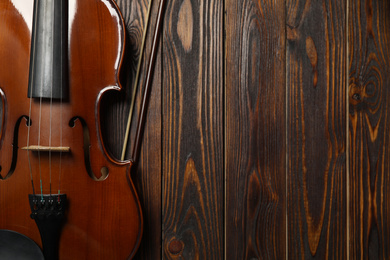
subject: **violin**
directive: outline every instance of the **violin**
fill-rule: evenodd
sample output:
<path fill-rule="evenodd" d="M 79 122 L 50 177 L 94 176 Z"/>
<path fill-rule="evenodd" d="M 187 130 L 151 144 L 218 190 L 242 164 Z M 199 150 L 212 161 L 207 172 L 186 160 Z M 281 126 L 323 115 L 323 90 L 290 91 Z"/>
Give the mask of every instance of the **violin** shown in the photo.
<path fill-rule="evenodd" d="M 46 259 L 132 259 L 141 241 L 143 224 L 141 206 L 131 176 L 139 150 L 148 95 L 161 25 L 161 11 L 165 1 L 161 1 L 140 115 L 132 160 L 121 161 L 112 157 L 105 147 L 101 132 L 101 99 L 109 92 L 121 90 L 119 75 L 124 53 L 125 31 L 123 19 L 115 2 L 111 0 L 0 0 L 0 93 L 2 104 L 2 111 L 0 135 L 0 230 L 10 230 L 30 238 L 42 248 Z"/>

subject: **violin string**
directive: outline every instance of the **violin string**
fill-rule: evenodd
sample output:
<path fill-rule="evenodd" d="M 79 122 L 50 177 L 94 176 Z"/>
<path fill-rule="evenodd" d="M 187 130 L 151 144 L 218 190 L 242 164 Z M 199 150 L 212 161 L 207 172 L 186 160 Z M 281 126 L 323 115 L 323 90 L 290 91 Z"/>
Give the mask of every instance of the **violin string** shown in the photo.
<path fill-rule="evenodd" d="M 51 150 L 52 134 L 52 97 L 53 85 L 51 85 L 51 89 L 50 106 L 49 131 L 49 175 L 50 197 L 52 194 L 52 154 Z"/>
<path fill-rule="evenodd" d="M 54 74 L 54 70 L 52 73 L 50 88 L 50 100 L 49 119 L 49 152 L 48 150 L 49 156 L 49 191 L 50 197 L 52 194 L 52 106 L 53 92 L 53 88 L 54 82 L 53 84 Z M 55 4 L 53 4 L 52 7 L 52 13 L 55 14 Z M 54 36 L 54 28 L 56 26 L 51 26 L 52 30 L 51 34 Z M 51 59 L 51 68 L 53 68 L 54 64 L 54 59 Z M 53 48 L 54 48 L 54 41 L 53 43 Z M 53 49 L 53 53 L 54 53 L 54 49 Z"/>
<path fill-rule="evenodd" d="M 27 156 L 29 169 L 31 182 L 32 186 L 33 194 L 35 197 L 35 191 L 33 179 L 31 162 L 30 155 L 29 143 L 30 137 L 31 121 L 31 117 L 32 111 L 31 113 L 32 107 L 32 84 L 30 87 L 30 93 L 29 112 L 28 121 L 27 128 L 28 126 L 27 139 Z M 34 62 L 33 65 L 31 66 L 34 66 Z M 34 57 L 33 58 L 34 60 Z"/>
<path fill-rule="evenodd" d="M 60 105 L 60 146 L 61 148 L 63 144 L 62 141 L 62 135 L 63 137 L 62 130 L 63 118 L 62 109 L 63 105 L 62 100 L 62 85 L 61 83 Z M 62 163 L 62 152 L 60 149 L 59 156 L 59 174 L 58 191 L 58 202 L 60 198 L 61 181 Z"/>
<path fill-rule="evenodd" d="M 30 96 L 29 113 L 28 121 L 28 125 L 27 142 L 27 156 L 29 169 L 31 182 L 32 186 L 33 194 L 35 197 L 35 191 L 33 179 L 32 173 L 32 169 L 30 157 L 29 141 L 30 137 L 31 119 L 32 100 L 32 99 L 31 95 Z M 29 93 L 32 94 L 32 91 Z M 32 89 L 32 85 L 30 88 Z"/>
<path fill-rule="evenodd" d="M 62 129 L 63 119 L 62 108 L 63 102 L 62 104 L 63 94 L 63 81 L 61 81 L 60 92 L 60 147 L 62 147 Z M 62 152 L 60 149 L 59 160 L 59 168 L 58 179 L 59 177 L 58 186 L 58 202 L 60 201 L 60 197 L 61 181 L 62 161 Z M 63 22 L 64 19 L 61 19 L 61 29 L 62 31 L 64 27 Z M 61 30 L 61 44 L 64 40 L 63 37 L 63 33 Z M 61 56 L 63 53 L 63 44 L 62 43 L 61 45 Z M 62 76 L 63 71 L 61 67 L 61 79 L 63 79 L 63 74 Z M 63 5 L 61 5 L 61 14 L 65 13 L 62 11 Z"/>
<path fill-rule="evenodd" d="M 41 131 L 41 127 L 42 109 L 42 95 L 40 95 L 40 100 L 39 115 L 38 132 L 38 150 L 37 148 L 38 154 L 38 163 L 39 169 L 40 183 L 41 197 L 42 202 L 43 200 L 43 193 L 42 176 L 41 162 L 40 149 L 40 143 Z"/>
<path fill-rule="evenodd" d="M 40 182 L 41 199 L 43 202 L 43 186 L 42 175 L 41 156 L 40 149 L 41 141 L 40 143 L 41 136 L 41 132 L 42 112 L 42 107 L 43 93 L 44 83 L 45 85 L 44 78 L 45 78 L 44 75 L 41 75 L 41 81 L 42 79 L 41 85 L 39 99 L 39 111 L 38 130 L 38 148 L 37 152 L 38 156 L 38 166 Z M 42 74 L 44 74 L 44 70 L 42 70 Z"/>
<path fill-rule="evenodd" d="M 30 131 L 32 123 L 31 124 L 32 106 L 32 98 L 33 100 L 32 93 L 34 79 L 35 63 L 36 52 L 36 48 L 32 48 L 32 59 L 31 63 L 32 63 L 31 75 L 30 92 L 29 111 L 28 122 L 27 127 L 28 125 L 27 141 L 26 146 L 27 144 L 27 151 L 26 149 L 27 155 L 28 163 L 33 194 L 35 197 L 35 190 L 33 178 L 31 161 L 30 156 L 29 141 L 30 143 Z M 34 16 L 33 23 L 34 21 L 33 29 L 34 27 L 33 34 L 34 32 L 33 38 L 35 41 L 36 37 L 36 30 L 37 24 L 38 8 L 37 8 L 39 0 L 38 0 L 34 2 L 34 13 L 33 18 Z"/>

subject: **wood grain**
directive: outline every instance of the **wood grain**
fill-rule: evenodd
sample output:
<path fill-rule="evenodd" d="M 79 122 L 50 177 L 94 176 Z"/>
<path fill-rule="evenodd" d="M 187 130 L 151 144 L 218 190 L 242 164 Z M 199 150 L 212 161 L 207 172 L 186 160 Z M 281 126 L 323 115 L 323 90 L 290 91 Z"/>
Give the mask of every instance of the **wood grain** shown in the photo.
<path fill-rule="evenodd" d="M 223 55 L 221 51 L 223 46 L 223 0 L 207 0 L 203 1 L 187 0 L 173 0 L 167 2 L 165 17 L 163 45 L 163 186 L 163 259 L 223 259 L 223 253 L 223 111 Z"/>
<path fill-rule="evenodd" d="M 320 1 L 298 0 L 275 1 L 225 0 L 226 23 L 223 27 L 221 1 L 170 0 L 166 13 L 163 48 L 155 79 L 141 160 L 138 170 L 138 185 L 145 212 L 145 236 L 137 259 L 159 259 L 163 248 L 163 257 L 169 259 L 221 259 L 225 253 L 225 259 L 289 259 L 308 258 L 345 259 L 350 253 L 350 259 L 388 259 L 390 230 L 389 219 L 389 148 L 387 134 L 389 126 L 388 99 L 390 49 L 389 38 L 389 1 L 369 0 L 350 1 L 346 11 L 347 1 Z M 127 89 L 131 89 L 146 10 L 146 1 L 119 1 L 128 29 L 128 63 L 123 76 Z M 120 125 L 107 130 L 108 142 L 114 153 L 119 155 L 124 121 L 129 105 L 120 99 L 118 105 L 105 107 L 111 116 L 109 125 Z M 346 119 L 349 119 L 350 157 L 350 175 L 346 170 Z M 223 204 L 223 166 L 226 170 L 226 205 Z M 226 79 L 222 79 L 223 54 L 226 62 Z M 349 175 L 351 201 L 347 201 L 347 181 Z M 225 49 L 221 34 L 224 28 L 226 34 Z M 350 206 L 350 217 L 347 221 L 347 206 Z M 349 102 L 349 118 L 345 116 Z M 222 231 L 224 216 L 226 231 Z M 162 224 L 165 229 L 161 240 Z M 225 238 L 226 250 L 222 250 Z M 347 79 L 349 83 L 348 93 L 346 87 Z"/>
<path fill-rule="evenodd" d="M 349 55 L 350 59 L 349 70 L 349 94 L 350 158 L 350 206 L 351 210 L 350 221 L 350 243 L 351 259 L 390 259 L 390 250 L 388 246 L 390 242 L 390 178 L 389 174 L 390 168 L 390 144 L 389 140 L 390 120 L 389 96 L 390 92 L 390 1 L 381 1 L 368 0 L 364 1 L 351 1 L 349 11 Z"/>
<path fill-rule="evenodd" d="M 18 154 L 13 163 L 18 168 L 11 169 L 12 176 L 6 181 L 1 181 L 0 228 L 12 229 L 30 237 L 40 244 L 39 234 L 35 225 L 29 216 L 31 212 L 28 206 L 27 195 L 33 192 L 34 186 L 36 192 L 48 193 L 56 191 L 65 193 L 70 202 L 66 215 L 66 220 L 62 229 L 58 257 L 72 259 L 79 258 L 83 259 L 124 258 L 130 255 L 138 246 L 141 233 L 141 223 L 138 198 L 134 194 L 133 184 L 126 177 L 130 163 L 118 163 L 100 150 L 98 126 L 95 121 L 101 115 L 94 110 L 101 107 L 97 99 L 103 88 L 108 89 L 112 86 L 116 86 L 118 62 L 122 54 L 123 26 L 116 8 L 111 1 L 106 1 L 104 5 L 96 1 L 71 1 L 69 9 L 75 10 L 72 17 L 72 22 L 69 26 L 69 85 L 71 90 L 67 100 L 62 102 L 55 101 L 51 102 L 46 101 L 36 102 L 28 100 L 26 95 L 29 59 L 29 29 L 24 41 L 15 41 L 16 37 L 10 33 L 5 36 L 3 32 L 19 31 L 18 27 L 24 30 L 24 24 L 19 20 L 11 19 L 10 30 L 2 22 L 1 39 L 9 42 L 9 46 L 2 46 L 1 58 L 2 72 L 7 72 L 7 76 L 1 76 L 2 98 L 6 106 L 4 127 L 13 129 L 4 131 L 3 146 L 2 152 L 6 151 L 6 157 L 1 157 L 2 166 L 7 166 L 10 156 Z M 60 142 L 72 148 L 72 152 L 64 154 L 44 153 L 28 153 L 21 151 L 10 153 L 6 150 L 12 147 L 35 145 L 52 146 L 60 146 Z M 14 2 L 2 1 L 2 16 L 21 17 L 19 11 L 13 12 L 14 9 L 4 9 L 4 5 L 15 8 Z M 27 114 L 34 123 L 27 128 L 25 123 L 21 123 L 20 127 L 13 122 Z M 20 56 L 10 60 L 20 66 L 18 71 L 13 69 L 18 67 L 9 62 L 6 53 L 18 53 Z M 110 177 L 100 181 L 92 181 L 91 176 L 95 180 L 100 177 L 96 172 L 103 174 L 109 172 Z M 17 84 L 2 83 L 11 76 Z M 23 46 L 23 51 L 12 52 L 14 45 L 19 47 Z M 24 175 L 16 172 L 26 173 L 30 172 L 31 181 Z M 27 13 L 32 13 L 31 6 L 25 6 Z M 12 130 L 22 141 L 12 136 Z M 87 14 L 82 10 L 90 10 Z M 7 71 L 5 65 L 12 70 Z M 4 167 L 8 173 L 9 167 Z"/>
<path fill-rule="evenodd" d="M 286 163 L 285 84 L 285 1 L 277 1 L 227 0 L 226 5 L 226 104 L 225 108 L 226 124 L 226 213 L 226 259 L 284 259 L 286 252 L 286 214 L 285 209 Z"/>
<path fill-rule="evenodd" d="M 286 0 L 287 18 L 287 82 L 288 112 L 287 116 L 288 134 L 288 194 L 287 198 L 288 222 L 288 259 L 347 259 L 347 249 L 346 208 L 347 204 L 346 185 L 346 63 L 347 56 L 346 49 L 346 1 L 331 0 L 321 1 Z"/>
<path fill-rule="evenodd" d="M 161 112 L 161 58 L 157 58 L 153 83 L 148 109 L 148 113 L 138 166 L 132 174 L 134 179 L 142 206 L 144 221 L 144 232 L 140 247 L 134 259 L 161 259 L 161 235 L 162 231 L 161 218 L 161 150 L 161 135 L 162 131 Z M 147 10 L 150 1 L 146 0 L 129 1 L 125 0 L 116 0 L 121 11 L 126 27 L 126 46 L 124 62 L 121 73 L 121 81 L 125 90 L 119 95 L 111 95 L 105 99 L 104 109 L 105 141 L 116 158 L 120 158 L 124 138 L 132 91 L 135 78 L 137 64 L 139 59 L 142 36 L 146 21 Z M 157 8 L 159 1 L 153 0 L 151 20 L 149 24 L 147 39 L 142 66 L 131 130 L 131 136 L 128 145 L 126 158 L 130 159 L 138 117 L 147 63 L 150 52 L 151 38 L 154 30 Z"/>

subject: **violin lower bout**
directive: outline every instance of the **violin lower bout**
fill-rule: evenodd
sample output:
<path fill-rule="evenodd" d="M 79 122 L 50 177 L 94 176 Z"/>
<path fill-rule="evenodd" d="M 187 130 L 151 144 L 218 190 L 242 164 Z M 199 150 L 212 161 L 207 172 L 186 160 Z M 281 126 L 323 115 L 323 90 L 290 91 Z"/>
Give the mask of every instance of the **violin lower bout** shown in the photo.
<path fill-rule="evenodd" d="M 99 169 L 108 169 L 108 175 L 103 177 L 99 180 L 91 178 L 87 171 L 81 124 L 76 122 L 75 127 L 69 129 L 74 133 L 73 138 L 69 138 L 71 148 L 68 153 L 52 153 L 49 159 L 48 152 L 40 152 L 40 164 L 37 152 L 18 149 L 17 163 L 14 173 L 8 178 L 0 181 L 0 229 L 6 229 L 16 231 L 33 239 L 38 245 L 42 246 L 41 240 L 37 226 L 31 216 L 28 195 L 33 193 L 30 177 L 30 172 L 27 154 L 29 151 L 32 168 L 32 174 L 36 194 L 40 194 L 40 177 L 42 180 L 43 194 L 50 194 L 50 177 L 52 185 L 52 193 L 56 195 L 59 187 L 61 193 L 65 193 L 68 199 L 64 223 L 60 236 L 59 247 L 59 259 L 126 259 L 132 257 L 139 245 L 142 234 L 142 214 L 138 198 L 130 176 L 131 163 L 114 163 L 101 154 L 96 153 L 99 149 L 90 148 L 91 170 L 95 172 Z M 21 127 L 19 135 L 26 136 L 28 127 Z"/>

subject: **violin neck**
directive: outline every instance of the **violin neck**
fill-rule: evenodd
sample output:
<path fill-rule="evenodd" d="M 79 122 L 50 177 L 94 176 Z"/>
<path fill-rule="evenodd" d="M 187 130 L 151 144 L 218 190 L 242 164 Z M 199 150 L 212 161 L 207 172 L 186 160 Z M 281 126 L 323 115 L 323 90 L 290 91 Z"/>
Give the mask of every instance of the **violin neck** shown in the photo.
<path fill-rule="evenodd" d="M 29 98 L 67 99 L 69 90 L 68 85 L 68 0 L 35 0 L 34 5 L 33 24 L 31 42 L 30 69 L 29 74 L 29 85 L 27 94 Z"/>

